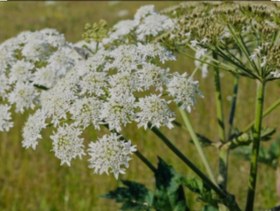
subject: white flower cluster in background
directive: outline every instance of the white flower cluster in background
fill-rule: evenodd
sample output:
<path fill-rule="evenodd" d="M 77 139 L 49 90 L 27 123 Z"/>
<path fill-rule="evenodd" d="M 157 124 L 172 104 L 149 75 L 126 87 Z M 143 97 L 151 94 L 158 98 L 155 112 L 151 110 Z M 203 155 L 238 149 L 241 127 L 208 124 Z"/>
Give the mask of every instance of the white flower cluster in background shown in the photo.
<path fill-rule="evenodd" d="M 109 43 L 118 40 L 123 39 L 126 35 L 130 34 L 134 34 L 134 35 L 138 41 L 146 41 L 150 37 L 154 37 L 164 32 L 167 32 L 173 29 L 176 25 L 174 20 L 165 15 L 156 12 L 154 5 L 147 5 L 139 8 L 134 17 L 134 19 L 130 20 L 123 20 L 114 25 L 110 34 L 108 38 L 104 39 L 104 43 Z"/>
<path fill-rule="evenodd" d="M 0 46 L 0 99 L 5 108 L 12 105 L 16 106 L 16 112 L 23 112 L 27 109 L 33 109 L 35 105 L 39 103 L 39 97 L 42 91 L 42 88 L 46 89 L 50 88 L 71 69 L 75 66 L 77 62 L 84 58 L 75 50 L 75 46 L 65 41 L 64 36 L 53 29 L 43 29 L 43 30 L 32 32 L 27 31 L 21 33 L 15 37 L 3 42 Z M 0 126 L 0 131 L 8 131 L 13 124 L 9 124 L 5 128 Z M 0 121 L 4 123 L 7 119 L 2 119 L 5 115 L 1 115 Z"/>
<path fill-rule="evenodd" d="M 201 70 L 202 76 L 203 78 L 207 77 L 208 73 L 208 63 L 212 62 L 211 61 L 208 56 L 208 51 L 207 49 L 200 46 L 200 44 L 205 44 L 207 41 L 207 39 L 204 39 L 200 41 L 194 40 L 189 40 L 189 45 L 191 48 L 195 53 L 195 57 L 194 64 L 197 69 Z M 189 38 L 190 34 L 186 34 L 188 40 Z"/>

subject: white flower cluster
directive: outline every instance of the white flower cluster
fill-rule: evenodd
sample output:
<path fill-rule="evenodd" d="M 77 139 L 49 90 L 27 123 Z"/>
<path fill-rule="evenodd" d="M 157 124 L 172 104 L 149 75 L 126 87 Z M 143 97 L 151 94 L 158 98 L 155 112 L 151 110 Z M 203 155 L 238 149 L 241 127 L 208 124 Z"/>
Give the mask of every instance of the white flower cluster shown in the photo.
<path fill-rule="evenodd" d="M 195 40 L 191 40 L 190 43 L 191 48 L 195 51 L 195 59 L 194 64 L 197 69 L 201 70 L 203 79 L 204 78 L 207 77 L 208 73 L 208 63 L 212 62 L 211 61 L 208 57 L 207 59 L 207 53 L 208 53 L 206 48 L 201 47 L 199 44 L 203 44 L 208 41 L 206 40 L 208 39 L 204 39 L 200 41 Z"/>
<path fill-rule="evenodd" d="M 128 168 L 129 164 L 128 163 L 131 158 L 131 154 L 136 151 L 136 146 L 132 145 L 130 141 L 126 141 L 120 140 L 121 136 L 120 136 L 115 133 L 111 133 L 110 135 L 105 135 L 99 139 L 95 142 L 90 142 L 88 151 L 90 158 L 89 160 L 90 164 L 89 168 L 93 168 L 95 173 L 101 174 L 105 172 L 106 174 L 110 173 L 114 173 L 115 178 L 118 178 L 119 174 L 125 174 L 125 168 Z"/>
<path fill-rule="evenodd" d="M 9 110 L 10 110 L 10 106 L 6 105 L 0 105 L 0 131 L 8 131 L 13 125 L 12 121 L 11 120 L 11 114 Z"/>
<path fill-rule="evenodd" d="M 137 102 L 137 106 L 140 108 L 140 112 L 137 113 L 137 117 L 136 121 L 137 121 L 139 126 L 144 126 L 145 129 L 147 129 L 149 123 L 152 126 L 160 127 L 161 125 L 165 125 L 169 128 L 173 128 L 172 121 L 176 119 L 174 118 L 174 114 L 167 105 L 171 102 L 169 102 L 162 98 L 158 95 L 152 95 L 141 98 L 140 98 L 138 104 Z"/>
<path fill-rule="evenodd" d="M 180 107 L 190 112 L 196 101 L 196 95 L 202 96 L 202 94 L 199 89 L 198 86 L 198 81 L 193 81 L 192 77 L 188 77 L 186 73 L 185 73 L 181 75 L 177 73 L 175 73 L 172 78 L 169 82 L 167 86 L 168 86 L 168 91 L 171 96 L 176 100 L 174 101 L 178 103 Z"/>
<path fill-rule="evenodd" d="M 165 126 L 169 128 L 173 127 L 172 123 L 175 119 L 175 114 L 168 105 L 173 102 L 181 104 L 188 110 L 194 105 L 196 95 L 199 93 L 198 88 L 198 84 L 185 74 L 172 73 L 167 69 L 160 67 L 158 63 L 176 59 L 171 53 L 158 44 L 149 44 L 145 45 L 141 44 L 134 45 L 130 44 L 125 44 L 106 49 L 101 46 L 96 53 L 91 55 L 85 60 L 78 62 L 74 68 L 66 73 L 52 88 L 47 91 L 42 93 L 40 97 L 40 108 L 28 120 L 24 128 L 23 133 L 24 139 L 22 144 L 26 147 L 36 147 L 41 136 L 41 130 L 48 124 L 54 125 L 57 129 L 52 137 L 55 155 L 64 163 L 70 165 L 71 160 L 84 155 L 83 146 L 83 142 L 80 137 L 81 131 L 88 127 L 92 126 L 97 130 L 103 125 L 108 126 L 110 130 L 120 132 L 127 124 L 135 122 L 138 126 L 146 129 L 149 125 L 158 127 Z M 109 157 L 100 157 L 100 154 L 95 155 L 101 158 L 90 166 L 95 168 L 95 172 L 99 173 L 108 172 L 108 168 L 116 176 L 124 171 L 121 166 L 129 160 L 131 152 L 123 155 L 123 160 L 113 159 L 115 163 L 114 168 L 109 166 L 99 167 L 101 160 Z M 99 142 L 91 144 L 91 152 L 95 152 L 94 147 L 114 147 L 114 145 L 105 145 L 104 140 L 110 139 L 118 139 L 117 135 L 113 135 Z M 35 126 L 31 125 L 36 121 L 40 122 Z M 67 121 L 71 126 L 65 124 Z M 122 146 L 125 142 L 120 142 Z M 109 164 L 113 161 L 108 160 Z M 167 98 L 163 97 L 167 94 Z"/>
<path fill-rule="evenodd" d="M 61 160 L 61 164 L 70 165 L 73 159 L 83 157 L 88 151 L 90 166 L 97 173 L 113 173 L 116 178 L 120 174 L 124 173 L 132 154 L 137 149 L 128 141 L 121 140 L 121 136 L 117 135 L 126 125 L 134 123 L 143 128 L 165 126 L 172 129 L 176 114 L 171 109 L 170 104 L 177 104 L 190 112 L 197 95 L 201 95 L 198 89 L 198 83 L 186 74 L 173 73 L 167 68 L 163 68 L 161 64 L 175 60 L 175 56 L 157 42 L 151 43 L 141 42 L 151 36 L 155 36 L 173 27 L 173 21 L 166 16 L 156 13 L 153 6 L 147 6 L 139 9 L 133 20 L 117 23 L 108 39 L 100 43 L 98 49 L 95 42 L 90 43 L 80 42 L 75 45 L 66 42 L 63 36 L 53 30 L 44 30 L 32 33 L 23 33 L 18 37 L 25 37 L 26 41 L 14 46 L 10 57 L 1 62 L 7 64 L 0 74 L 0 82 L 8 81 L 7 85 L 0 86 L 0 91 L 2 98 L 12 104 L 16 104 L 17 110 L 22 111 L 28 108 L 35 108 L 34 113 L 30 115 L 23 129 L 23 147 L 35 149 L 42 138 L 41 131 L 48 126 L 54 129 L 51 137 L 54 155 Z M 89 150 L 85 150 L 84 140 L 81 136 L 84 130 L 90 127 L 98 130 L 103 126 L 107 126 L 112 133 L 94 142 L 90 143 Z M 0 130 L 8 130 L 12 125 L 9 111 L 10 106 L 1 106 L 0 125 Z M 140 42 L 128 43 L 120 39 L 120 42 L 110 42 L 133 31 Z M 41 87 L 48 89 L 42 91 Z"/>
<path fill-rule="evenodd" d="M 278 69 L 269 73 L 271 74 L 273 78 L 280 78 L 280 70 Z"/>
<path fill-rule="evenodd" d="M 85 154 L 83 149 L 84 147 L 83 143 L 83 139 L 79 137 L 81 135 L 82 131 L 78 128 L 72 125 L 65 124 L 58 128 L 55 134 L 50 137 L 53 141 L 53 150 L 55 154 L 55 156 L 61 160 L 61 164 L 65 163 L 70 166 L 70 164 L 71 160 L 77 157 L 81 157 Z"/>
<path fill-rule="evenodd" d="M 123 20 L 114 25 L 112 32 L 110 34 L 109 38 L 105 39 L 103 43 L 109 43 L 113 41 L 121 39 L 127 35 L 133 33 L 138 41 L 146 41 L 150 37 L 154 37 L 164 32 L 171 30 L 175 27 L 175 23 L 172 19 L 165 15 L 160 14 L 155 11 L 154 5 L 147 5 L 139 8 L 135 15 L 133 20 Z"/>
<path fill-rule="evenodd" d="M 41 133 L 40 133 L 42 129 L 46 127 L 45 119 L 45 115 L 44 114 L 41 110 L 37 110 L 33 115 L 29 116 L 22 133 L 22 137 L 23 137 L 22 143 L 23 147 L 27 148 L 31 147 L 32 149 L 36 149 L 38 142 L 37 140 L 42 138 Z"/>
<path fill-rule="evenodd" d="M 72 68 L 76 65 L 77 62 L 83 59 L 76 51 L 73 45 L 65 41 L 64 36 L 53 29 L 44 29 L 44 30 L 32 32 L 23 32 L 17 36 L 4 42 L 0 46 L 0 100 L 10 105 L 15 104 L 16 112 L 23 112 L 27 109 L 32 108 L 39 102 L 39 97 L 43 88 L 45 89 L 50 88 Z M 9 128 L 0 127 L 0 131 L 7 131 L 12 125 L 11 123 Z M 0 119 L 0 121 L 5 121 L 5 119 Z"/>

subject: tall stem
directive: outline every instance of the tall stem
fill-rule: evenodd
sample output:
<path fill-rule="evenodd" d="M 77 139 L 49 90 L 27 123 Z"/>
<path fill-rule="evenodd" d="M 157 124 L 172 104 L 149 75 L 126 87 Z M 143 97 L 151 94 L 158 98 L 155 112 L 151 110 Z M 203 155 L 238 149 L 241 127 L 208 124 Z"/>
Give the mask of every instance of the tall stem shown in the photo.
<path fill-rule="evenodd" d="M 253 134 L 253 143 L 250 162 L 251 165 L 250 170 L 249 182 L 248 187 L 247 200 L 246 207 L 246 211 L 253 211 L 255 195 L 255 191 L 257 178 L 258 158 L 259 150 L 261 139 L 261 132 L 263 113 L 264 95 L 265 87 L 265 83 L 263 82 L 257 81 L 257 94 L 256 98 L 255 115 L 255 120 Z"/>
<path fill-rule="evenodd" d="M 220 72 L 219 67 L 216 65 L 214 68 L 215 91 L 216 111 L 217 115 L 218 127 L 219 141 L 221 142 L 222 146 L 219 150 L 219 170 L 218 181 L 219 185 L 222 189 L 226 190 L 227 182 L 228 160 L 228 151 L 229 151 L 227 147 L 223 147 L 223 143 L 227 142 L 226 141 L 226 136 L 224 118 L 223 110 L 222 95 L 221 91 Z M 217 56 L 214 52 L 212 57 L 216 60 L 218 60 Z"/>
<path fill-rule="evenodd" d="M 205 156 L 202 148 L 198 138 L 195 132 L 194 131 L 190 121 L 187 114 L 184 110 L 180 109 L 179 109 L 185 125 L 188 130 L 193 141 L 195 145 L 199 155 L 204 165 L 208 174 L 208 175 L 212 181 L 212 182 L 216 184 L 215 178 L 213 173 L 207 160 Z"/>

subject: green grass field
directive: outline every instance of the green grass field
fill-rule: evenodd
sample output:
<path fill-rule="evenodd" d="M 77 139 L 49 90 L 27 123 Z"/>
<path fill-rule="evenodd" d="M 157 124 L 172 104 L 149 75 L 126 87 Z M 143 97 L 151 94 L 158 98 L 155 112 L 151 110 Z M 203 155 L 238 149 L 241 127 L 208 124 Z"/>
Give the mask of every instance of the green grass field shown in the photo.
<path fill-rule="evenodd" d="M 70 168 L 65 166 L 60 166 L 60 162 L 50 151 L 50 142 L 48 138 L 43 139 L 36 151 L 22 149 L 21 144 L 21 129 L 27 115 L 14 115 L 15 127 L 8 133 L 0 133 L 0 210 L 29 211 L 59 211 L 63 210 L 76 211 L 111 211 L 118 210 L 118 205 L 112 201 L 100 198 L 101 195 L 115 188 L 119 184 L 112 176 L 94 175 L 89 168 L 86 160 L 75 160 Z M 0 3 L 0 42 L 13 36 L 25 30 L 35 30 L 45 28 L 55 28 L 66 35 L 69 41 L 80 41 L 85 23 L 98 21 L 100 19 L 106 19 L 110 26 L 119 20 L 132 17 L 139 6 L 154 3 L 159 10 L 168 6 L 174 5 L 180 2 L 161 2 L 59 2 L 51 5 L 46 2 L 13 2 Z M 191 115 L 193 124 L 197 131 L 206 135 L 214 140 L 218 139 L 216 124 L 214 100 L 214 86 L 211 72 L 208 78 L 202 79 L 199 74 L 200 86 L 205 97 L 199 100 L 197 105 Z M 166 161 L 175 166 L 177 171 L 191 177 L 195 175 L 150 132 L 142 130 L 136 130 L 136 126 L 131 126 L 123 133 L 138 145 L 139 150 L 155 163 L 158 155 L 164 157 Z M 275 206 L 278 201 L 275 188 L 275 172 L 270 168 L 260 165 L 257 190 L 256 210 Z M 232 155 L 230 161 L 229 191 L 237 195 L 237 199 L 243 208 L 246 198 L 246 190 L 249 164 L 236 156 Z M 242 79 L 238 99 L 237 117 L 236 122 L 241 128 L 253 120 L 254 112 L 255 85 L 253 81 Z M 194 161 L 198 161 L 199 166 L 203 169 L 195 150 L 189 142 L 189 137 L 187 133 L 176 128 L 171 131 L 164 130 L 170 139 L 188 156 Z M 153 187 L 153 174 L 134 156 L 126 175 L 121 178 L 135 180 Z M 169 64 L 174 71 L 193 71 L 193 63 L 181 55 L 177 62 Z M 279 97 L 279 83 L 276 82 L 269 86 L 266 93 L 267 99 L 265 106 L 266 108 Z M 224 73 L 223 82 L 223 93 L 225 98 L 231 95 L 233 79 Z M 276 109 L 273 114 L 265 119 L 265 126 L 278 126 L 278 117 L 280 109 Z M 214 169 L 217 169 L 217 152 L 213 149 L 208 149 L 207 155 Z M 84 135 L 88 141 L 97 137 L 94 131 L 88 130 Z M 229 110 L 230 102 L 225 100 L 226 116 Z M 195 199 L 191 197 L 189 204 L 195 204 Z M 48 137 L 47 130 L 44 137 Z"/>

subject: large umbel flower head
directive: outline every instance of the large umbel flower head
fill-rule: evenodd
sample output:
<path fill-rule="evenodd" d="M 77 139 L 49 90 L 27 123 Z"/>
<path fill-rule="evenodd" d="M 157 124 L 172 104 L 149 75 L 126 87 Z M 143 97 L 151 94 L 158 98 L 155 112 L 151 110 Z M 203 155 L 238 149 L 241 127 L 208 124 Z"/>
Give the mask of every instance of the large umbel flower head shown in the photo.
<path fill-rule="evenodd" d="M 54 155 L 61 160 L 61 164 L 71 165 L 72 160 L 84 156 L 88 151 L 90 166 L 97 173 L 112 173 L 116 178 L 125 172 L 132 153 L 136 151 L 136 147 L 132 145 L 130 141 L 121 140 L 121 136 L 117 134 L 130 124 L 135 124 L 146 129 L 150 127 L 167 127 L 171 129 L 176 118 L 175 113 L 172 109 L 172 104 L 178 104 L 183 108 L 189 111 L 194 106 L 196 96 L 199 95 L 198 83 L 186 74 L 173 73 L 169 68 L 162 66 L 165 62 L 177 60 L 172 52 L 158 42 L 148 42 L 153 38 L 173 28 L 174 22 L 170 17 L 155 12 L 152 5 L 139 10 L 132 21 L 124 30 L 125 24 L 117 24 L 108 36 L 97 43 L 89 43 L 79 42 L 76 46 L 65 41 L 63 36 L 52 30 L 47 30 L 31 33 L 22 33 L 19 37 L 9 42 L 10 47 L 0 46 L 0 54 L 2 49 L 7 50 L 7 56 L 0 63 L 5 65 L 5 69 L 0 69 L 0 82 L 5 82 L 0 88 L 0 93 L 3 99 L 16 106 L 17 111 L 22 112 L 29 108 L 34 108 L 34 113 L 30 115 L 23 129 L 23 147 L 35 149 L 42 138 L 41 131 L 47 127 L 54 133 L 50 136 L 52 142 Z M 105 125 L 112 133 L 90 144 L 87 151 L 82 134 L 85 129 L 92 129 L 98 130 Z M 10 114 L 0 116 L 0 130 L 8 130 L 12 125 L 10 121 Z M 125 36 L 133 32 L 134 41 L 126 41 Z M 18 52 L 18 58 L 12 56 L 7 49 L 13 49 L 14 52 Z M 2 107 L 6 110 L 11 107 Z"/>

